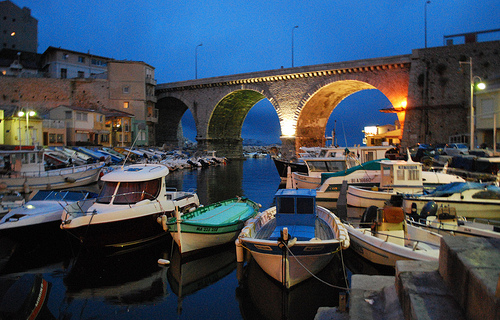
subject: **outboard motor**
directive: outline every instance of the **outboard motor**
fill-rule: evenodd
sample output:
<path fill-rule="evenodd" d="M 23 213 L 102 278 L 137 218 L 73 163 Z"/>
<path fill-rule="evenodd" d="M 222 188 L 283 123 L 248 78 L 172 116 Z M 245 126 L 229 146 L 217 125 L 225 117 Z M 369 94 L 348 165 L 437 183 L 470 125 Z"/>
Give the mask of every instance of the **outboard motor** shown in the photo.
<path fill-rule="evenodd" d="M 438 208 L 438 206 L 434 201 L 430 201 L 425 204 L 420 213 L 420 218 L 425 219 L 428 217 L 426 216 L 435 216 L 437 212 Z"/>
<path fill-rule="evenodd" d="M 359 222 L 364 223 L 371 223 L 375 221 L 377 217 L 378 206 L 371 206 L 367 208 L 366 208 L 362 215 L 361 221 Z"/>

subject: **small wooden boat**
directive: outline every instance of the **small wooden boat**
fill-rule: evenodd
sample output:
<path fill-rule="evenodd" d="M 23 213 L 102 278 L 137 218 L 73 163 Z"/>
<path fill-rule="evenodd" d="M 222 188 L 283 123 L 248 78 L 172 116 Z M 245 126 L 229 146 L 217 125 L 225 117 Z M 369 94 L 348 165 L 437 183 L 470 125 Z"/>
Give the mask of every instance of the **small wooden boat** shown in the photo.
<path fill-rule="evenodd" d="M 237 197 L 205 206 L 184 214 L 182 216 L 176 210 L 176 216 L 169 219 L 163 218 L 162 221 L 165 231 L 169 231 L 179 248 L 180 253 L 184 254 L 206 248 L 221 245 L 235 240 L 247 220 L 253 218 L 258 212 L 260 205 L 244 197 Z"/>
<path fill-rule="evenodd" d="M 420 234 L 410 234 L 406 232 L 405 215 L 401 207 L 386 206 L 382 209 L 375 206 L 370 206 L 364 211 L 359 227 L 352 224 L 345 224 L 348 231 L 351 242 L 351 248 L 357 253 L 366 259 L 374 263 L 394 267 L 397 260 L 411 260 L 438 261 L 439 255 L 439 239 L 435 237 L 431 239 L 432 234 L 428 232 L 425 233 L 425 238 Z"/>
<path fill-rule="evenodd" d="M 312 189 L 279 189 L 276 194 L 276 207 L 272 207 L 261 213 L 254 219 L 249 220 L 236 241 L 238 262 L 244 262 L 243 248 L 247 249 L 263 270 L 287 289 L 309 278 L 323 269 L 338 251 L 349 247 L 349 237 L 346 229 L 339 219 L 330 211 L 322 207 L 316 206 L 316 192 Z"/>

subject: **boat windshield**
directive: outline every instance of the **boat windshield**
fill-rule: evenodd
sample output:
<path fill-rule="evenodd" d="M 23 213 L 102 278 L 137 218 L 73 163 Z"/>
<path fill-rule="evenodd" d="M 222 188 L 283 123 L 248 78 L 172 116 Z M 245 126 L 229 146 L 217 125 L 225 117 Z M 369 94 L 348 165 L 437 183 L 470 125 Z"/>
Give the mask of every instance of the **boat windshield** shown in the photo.
<path fill-rule="evenodd" d="M 106 182 L 103 187 L 97 202 L 108 204 L 112 202 L 115 204 L 134 204 L 145 199 L 154 200 L 158 196 L 161 185 L 161 178 L 149 181 L 129 182 L 120 182 L 115 196 L 115 192 L 118 182 Z M 114 200 L 112 199 L 114 194 Z"/>
<path fill-rule="evenodd" d="M 345 160 L 337 160 L 333 161 L 332 160 L 328 161 L 307 161 L 307 164 L 310 172 L 334 172 L 341 171 L 346 169 Z"/>

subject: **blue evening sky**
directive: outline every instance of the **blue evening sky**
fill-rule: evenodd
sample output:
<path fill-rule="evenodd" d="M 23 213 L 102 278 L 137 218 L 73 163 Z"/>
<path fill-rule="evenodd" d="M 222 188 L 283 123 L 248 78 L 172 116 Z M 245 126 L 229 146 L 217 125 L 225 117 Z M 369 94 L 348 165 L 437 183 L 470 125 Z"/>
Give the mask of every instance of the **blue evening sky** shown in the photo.
<path fill-rule="evenodd" d="M 155 67 L 155 76 L 159 83 L 195 79 L 195 47 L 202 43 L 198 50 L 198 78 L 202 78 L 291 67 L 292 30 L 294 26 L 294 66 L 302 66 L 406 54 L 425 45 L 425 8 L 427 8 L 427 47 L 443 46 L 443 36 L 499 28 L 500 7 L 497 0 L 434 0 L 427 4 L 425 0 L 334 1 L 330 0 L 217 0 L 211 1 L 175 0 L 89 0 L 85 1 L 65 0 L 12 0 L 17 6 L 30 8 L 34 17 L 38 19 L 39 43 L 38 52 L 43 53 L 48 45 L 118 59 L 143 61 Z M 379 109 L 389 107 L 389 101 L 378 91 L 361 92 L 348 97 L 333 111 L 327 133 L 333 129 L 333 119 L 337 120 L 338 143 L 343 145 L 346 140 L 348 145 L 361 143 L 363 126 L 393 123 L 396 115 L 379 113 Z M 253 107 L 245 121 L 242 133 L 243 138 L 253 138 L 271 142 L 279 141 L 280 132 L 278 118 L 270 103 L 266 100 Z M 183 120 L 185 135 L 194 141 L 192 116 L 187 112 Z M 491 36 L 496 40 L 500 38 L 497 32 Z M 488 40 L 487 36 L 479 36 L 480 41 Z M 269 127 L 261 126 L 264 118 Z"/>

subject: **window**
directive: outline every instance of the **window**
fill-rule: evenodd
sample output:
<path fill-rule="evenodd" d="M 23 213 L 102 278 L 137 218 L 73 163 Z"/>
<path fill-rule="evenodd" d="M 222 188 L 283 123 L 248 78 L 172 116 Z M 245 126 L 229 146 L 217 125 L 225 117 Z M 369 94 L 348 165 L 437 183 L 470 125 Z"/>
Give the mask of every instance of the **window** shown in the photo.
<path fill-rule="evenodd" d="M 65 60 L 69 59 L 68 58 L 68 54 L 63 53 L 62 55 L 62 59 Z"/>
<path fill-rule="evenodd" d="M 64 135 L 62 134 L 57 134 L 57 143 L 61 143 L 65 142 L 63 141 L 64 139 Z"/>
<path fill-rule="evenodd" d="M 62 79 L 66 79 L 67 77 L 67 69 L 63 68 L 61 68 L 60 73 L 60 78 Z"/>
<path fill-rule="evenodd" d="M 78 56 L 78 62 L 81 63 L 85 63 L 85 57 L 81 56 Z"/>
<path fill-rule="evenodd" d="M 125 109 L 129 108 L 129 102 L 125 102 L 124 101 L 123 106 Z"/>
<path fill-rule="evenodd" d="M 65 111 L 65 119 L 72 119 L 72 111 Z"/>
<path fill-rule="evenodd" d="M 76 120 L 78 121 L 82 121 L 87 122 L 88 120 L 88 114 L 86 113 L 81 112 L 77 112 L 76 115 Z"/>
<path fill-rule="evenodd" d="M 84 78 L 84 72 L 82 71 L 78 71 L 78 78 Z"/>
<path fill-rule="evenodd" d="M 124 86 L 123 89 L 123 93 L 127 94 L 130 93 L 130 87 L 128 86 Z"/>
<path fill-rule="evenodd" d="M 55 143 L 56 141 L 56 134 L 51 133 L 50 135 L 49 133 L 49 143 Z"/>
<path fill-rule="evenodd" d="M 101 142 L 109 142 L 109 135 L 107 134 L 103 134 L 101 137 Z"/>

